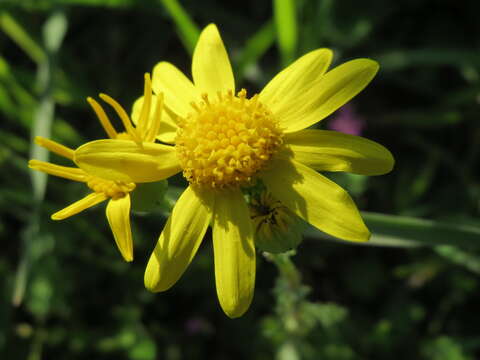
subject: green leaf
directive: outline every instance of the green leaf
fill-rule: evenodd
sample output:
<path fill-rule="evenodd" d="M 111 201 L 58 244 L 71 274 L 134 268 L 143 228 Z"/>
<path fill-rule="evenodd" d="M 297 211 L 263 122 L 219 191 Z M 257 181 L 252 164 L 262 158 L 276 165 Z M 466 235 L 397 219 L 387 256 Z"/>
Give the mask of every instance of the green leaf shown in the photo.
<path fill-rule="evenodd" d="M 23 50 L 31 59 L 37 63 L 43 62 L 46 58 L 46 54 L 42 49 L 15 18 L 7 12 L 4 11 L 0 13 L 0 28 Z"/>
<path fill-rule="evenodd" d="M 187 50 L 191 54 L 192 54 L 198 39 L 200 31 L 189 15 L 177 0 L 161 0 L 162 4 L 174 22 L 177 28 L 179 35 L 180 39 Z"/>
<path fill-rule="evenodd" d="M 154 341 L 148 337 L 141 337 L 137 342 L 129 351 L 129 358 L 133 360 L 151 360 L 155 359 L 156 355 L 156 346 Z"/>
<path fill-rule="evenodd" d="M 440 111 L 427 112 L 423 109 L 413 109 L 409 110 L 405 110 L 401 112 L 396 112 L 385 116 L 385 121 L 391 124 L 401 125 L 407 127 L 422 129 L 441 128 L 441 127 L 457 125 L 463 120 L 460 112 L 449 109 L 445 109 Z"/>
<path fill-rule="evenodd" d="M 425 359 L 438 360 L 469 360 L 473 358 L 465 354 L 460 344 L 452 338 L 447 336 L 441 336 L 431 341 L 430 341 L 424 345 L 421 351 Z"/>
<path fill-rule="evenodd" d="M 274 0 L 273 5 L 274 15 L 277 33 L 277 39 L 282 58 L 282 63 L 284 67 L 291 63 L 294 59 L 297 46 L 297 29 L 296 8 L 295 1 L 291 0 Z"/>
<path fill-rule="evenodd" d="M 373 235 L 368 242 L 360 243 L 354 243 L 336 239 L 329 236 L 310 226 L 306 231 L 306 235 L 313 238 L 320 238 L 330 240 L 339 241 L 353 245 L 366 246 L 409 247 L 427 246 L 450 245 L 458 246 L 468 248 L 480 247 L 480 227 L 472 225 L 467 225 L 459 224 L 401 216 L 390 215 L 367 212 L 362 212 L 362 217 Z"/>
<path fill-rule="evenodd" d="M 399 49 L 373 57 L 382 65 L 382 71 L 397 71 L 407 67 L 422 66 L 440 66 L 449 65 L 461 67 L 463 66 L 470 65 L 478 66 L 480 62 L 480 56 L 478 52 L 473 50 L 459 49 L 423 49 L 419 50 Z"/>
<path fill-rule="evenodd" d="M 241 81 L 244 77 L 246 72 L 251 65 L 255 64 L 258 60 L 271 46 L 275 40 L 275 27 L 272 20 L 270 20 L 261 27 L 254 35 L 249 38 L 244 47 L 239 58 L 236 60 L 236 72 L 238 81 Z"/>
<path fill-rule="evenodd" d="M 54 12 L 44 25 L 43 32 L 45 47 L 49 52 L 57 52 L 61 44 L 66 33 L 68 21 L 65 15 L 63 12 Z"/>
<path fill-rule="evenodd" d="M 334 303 L 305 303 L 305 309 L 308 313 L 307 314 L 319 321 L 324 328 L 328 328 L 339 325 L 343 321 L 347 318 L 348 312 L 346 308 L 341 306 Z"/>
<path fill-rule="evenodd" d="M 62 12 L 58 11 L 53 13 L 47 20 L 44 25 L 43 30 L 45 47 L 50 55 L 42 63 L 41 61 L 38 71 L 39 87 L 42 92 L 41 98 L 34 116 L 34 122 L 32 130 L 32 139 L 36 136 L 50 137 L 51 127 L 53 121 L 55 104 L 52 93 L 53 83 L 54 63 L 52 59 L 59 48 L 64 36 L 66 35 L 67 23 L 65 16 Z M 39 201 L 43 199 L 45 191 L 47 178 L 46 174 L 36 171 L 31 172 L 34 198 Z M 47 161 L 49 156 L 47 150 L 32 143 L 30 157 L 38 160 Z"/>
<path fill-rule="evenodd" d="M 148 212 L 153 211 L 160 207 L 163 208 L 168 208 L 168 205 L 166 203 L 165 196 L 168 186 L 167 180 L 157 181 L 159 182 L 145 183 L 141 183 L 136 185 L 135 191 L 133 191 L 131 195 L 132 203 L 132 210 L 140 212 Z"/>
<path fill-rule="evenodd" d="M 436 253 L 449 260 L 453 263 L 466 268 L 476 274 L 480 274 L 480 257 L 457 248 L 453 246 L 446 245 L 442 245 L 435 248 Z"/>
<path fill-rule="evenodd" d="M 131 7 L 135 5 L 138 5 L 139 1 L 137 0 L 20 0 L 1 0 L 6 5 L 14 6 L 29 10 L 51 10 L 56 7 L 61 6 L 71 5 L 90 6 L 109 7 L 113 8 L 122 7 Z"/>

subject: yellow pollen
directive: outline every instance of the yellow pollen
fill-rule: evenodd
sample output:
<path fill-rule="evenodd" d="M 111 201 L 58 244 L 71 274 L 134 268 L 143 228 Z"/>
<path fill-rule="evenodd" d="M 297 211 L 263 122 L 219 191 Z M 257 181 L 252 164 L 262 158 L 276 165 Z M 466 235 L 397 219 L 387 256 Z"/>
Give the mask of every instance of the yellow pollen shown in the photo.
<path fill-rule="evenodd" d="M 118 199 L 124 197 L 128 193 L 134 190 L 136 186 L 135 183 L 129 183 L 114 181 L 107 180 L 97 177 L 90 175 L 88 175 L 86 179 L 86 185 L 96 193 L 104 193 L 108 197 L 114 199 Z"/>
<path fill-rule="evenodd" d="M 217 99 L 209 98 L 205 93 L 202 97 L 203 101 L 190 104 L 195 111 L 180 121 L 176 139 L 176 151 L 182 167 L 184 176 L 190 183 L 211 188 L 234 187 L 247 185 L 258 171 L 263 168 L 282 143 L 283 134 L 269 109 L 259 102 L 257 96 L 247 99 L 246 92 L 243 88 L 236 96 L 230 91 L 225 94 L 218 93 Z"/>

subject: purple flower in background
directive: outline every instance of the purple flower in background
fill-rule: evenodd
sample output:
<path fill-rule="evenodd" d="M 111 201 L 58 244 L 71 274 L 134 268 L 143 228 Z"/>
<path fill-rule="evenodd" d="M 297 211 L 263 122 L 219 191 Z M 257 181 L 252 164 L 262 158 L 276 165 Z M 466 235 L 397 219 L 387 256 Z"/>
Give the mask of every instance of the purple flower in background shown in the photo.
<path fill-rule="evenodd" d="M 213 326 L 205 319 L 201 317 L 198 317 L 194 316 L 186 321 L 185 324 L 185 330 L 188 335 L 209 334 L 213 332 Z"/>
<path fill-rule="evenodd" d="M 336 116 L 329 122 L 327 126 L 329 129 L 352 135 L 361 135 L 363 130 L 366 125 L 364 119 L 359 116 L 356 112 L 353 106 L 348 104 L 339 109 Z"/>

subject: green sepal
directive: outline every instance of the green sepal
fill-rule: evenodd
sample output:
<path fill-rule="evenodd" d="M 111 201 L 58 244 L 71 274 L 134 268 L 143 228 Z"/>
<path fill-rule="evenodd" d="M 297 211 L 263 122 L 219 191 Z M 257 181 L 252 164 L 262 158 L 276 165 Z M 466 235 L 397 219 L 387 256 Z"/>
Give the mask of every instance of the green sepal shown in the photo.
<path fill-rule="evenodd" d="M 300 219 L 292 219 L 293 221 L 288 227 L 287 232 L 275 226 L 270 226 L 272 232 L 270 236 L 268 236 L 263 232 L 259 231 L 255 231 L 255 245 L 259 250 L 275 254 L 284 253 L 291 250 L 295 250 L 299 246 L 303 239 L 302 232 L 302 225 Z M 296 216 L 293 213 L 292 216 Z"/>
<path fill-rule="evenodd" d="M 168 186 L 167 180 L 162 180 L 157 182 L 143 183 L 135 184 L 137 185 L 134 191 L 131 193 L 132 209 L 137 212 L 151 212 L 156 210 L 160 210 L 168 207 L 165 196 Z"/>

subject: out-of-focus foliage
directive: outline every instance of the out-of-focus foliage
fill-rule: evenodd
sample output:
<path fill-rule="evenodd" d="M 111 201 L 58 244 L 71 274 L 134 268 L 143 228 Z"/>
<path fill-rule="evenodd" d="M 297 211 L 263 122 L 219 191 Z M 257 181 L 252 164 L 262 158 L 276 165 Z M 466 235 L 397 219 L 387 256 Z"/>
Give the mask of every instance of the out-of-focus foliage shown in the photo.
<path fill-rule="evenodd" d="M 480 5 L 473 1 L 379 1 L 327 0 L 222 2 L 210 0 L 1 0 L 0 7 L 0 236 L 3 245 L 0 257 L 0 359 L 131 359 L 135 360 L 208 358 L 271 359 L 375 359 L 474 360 L 480 352 L 480 326 L 475 319 L 479 304 L 480 242 L 479 204 L 480 94 L 480 30 L 477 18 Z M 335 173 L 331 177 L 351 192 L 373 233 L 371 247 L 328 241 L 323 234 L 309 230 L 295 255 L 259 256 L 255 299 L 246 316 L 236 320 L 227 319 L 218 306 L 214 286 L 212 248 L 209 235 L 183 278 L 168 292 L 153 295 L 143 288 L 143 271 L 169 209 L 184 181 L 174 177 L 164 199 L 165 184 L 145 188 L 135 203 L 133 222 L 136 255 L 132 264 L 124 263 L 116 250 L 101 206 L 62 222 L 51 221 L 49 215 L 86 194 L 83 185 L 51 177 L 45 185 L 26 169 L 32 150 L 31 137 L 42 133 L 71 147 L 105 136 L 84 98 L 106 91 L 128 108 L 142 92 L 143 75 L 162 59 L 172 62 L 188 73 L 192 49 L 201 28 L 212 21 L 218 25 L 231 56 L 238 86 L 257 91 L 290 60 L 318 47 L 334 48 L 336 64 L 357 57 L 370 57 L 380 62 L 381 70 L 370 86 L 350 103 L 352 121 L 363 121 L 362 135 L 386 145 L 397 159 L 394 171 L 389 175 L 371 178 Z M 327 129 L 334 114 L 320 125 Z"/>

